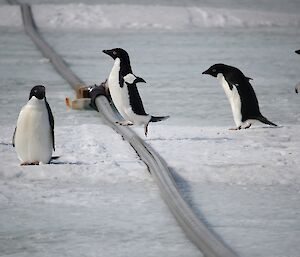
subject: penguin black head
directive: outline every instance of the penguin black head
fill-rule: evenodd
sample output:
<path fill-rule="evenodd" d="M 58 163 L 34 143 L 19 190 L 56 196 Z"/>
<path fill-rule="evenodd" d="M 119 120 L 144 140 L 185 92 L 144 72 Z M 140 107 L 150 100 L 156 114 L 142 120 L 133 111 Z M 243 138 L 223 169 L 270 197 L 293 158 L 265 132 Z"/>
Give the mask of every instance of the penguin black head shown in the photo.
<path fill-rule="evenodd" d="M 104 53 L 110 56 L 114 59 L 118 58 L 123 61 L 129 61 L 129 56 L 127 52 L 124 49 L 120 48 L 113 48 L 115 49 L 107 50 L 103 50 L 103 54 Z"/>
<path fill-rule="evenodd" d="M 222 74 L 226 73 L 228 70 L 228 69 L 230 66 L 223 64 L 219 63 L 221 64 L 215 64 L 205 71 L 201 73 L 203 74 L 207 74 L 210 75 L 214 77 L 217 77 L 217 74 L 221 73 Z"/>
<path fill-rule="evenodd" d="M 126 76 L 128 73 L 132 73 L 129 56 L 127 52 L 124 49 L 120 48 L 113 48 L 115 49 L 107 50 L 103 50 L 103 54 L 104 53 L 112 57 L 114 60 L 118 58 L 119 59 L 121 64 L 120 71 L 122 76 Z"/>
<path fill-rule="evenodd" d="M 220 64 L 215 64 L 212 66 L 207 70 L 201 73 L 210 75 L 214 77 L 217 77 L 218 74 L 223 74 L 223 76 L 232 76 L 239 80 L 244 80 L 248 81 L 253 79 L 245 76 L 238 68 L 224 64 L 218 63 Z"/>
<path fill-rule="evenodd" d="M 36 85 L 38 86 L 34 86 L 31 90 L 29 98 L 29 100 L 34 96 L 38 99 L 42 100 L 43 99 L 45 98 L 45 87 L 41 85 Z"/>
<path fill-rule="evenodd" d="M 298 50 L 296 50 L 295 53 L 300 54 L 300 49 Z"/>

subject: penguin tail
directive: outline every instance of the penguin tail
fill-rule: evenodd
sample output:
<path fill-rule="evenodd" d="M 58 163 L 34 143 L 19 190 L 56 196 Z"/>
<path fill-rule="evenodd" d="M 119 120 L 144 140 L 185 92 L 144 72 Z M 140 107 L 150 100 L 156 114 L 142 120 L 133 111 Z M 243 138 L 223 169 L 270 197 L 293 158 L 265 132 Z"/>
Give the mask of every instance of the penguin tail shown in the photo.
<path fill-rule="evenodd" d="M 274 123 L 273 123 L 263 116 L 262 115 L 258 117 L 257 116 L 257 120 L 258 120 L 263 123 L 266 124 L 273 126 L 279 126 L 277 125 Z"/>
<path fill-rule="evenodd" d="M 150 122 L 157 122 L 165 120 L 169 118 L 171 116 L 151 116 Z"/>

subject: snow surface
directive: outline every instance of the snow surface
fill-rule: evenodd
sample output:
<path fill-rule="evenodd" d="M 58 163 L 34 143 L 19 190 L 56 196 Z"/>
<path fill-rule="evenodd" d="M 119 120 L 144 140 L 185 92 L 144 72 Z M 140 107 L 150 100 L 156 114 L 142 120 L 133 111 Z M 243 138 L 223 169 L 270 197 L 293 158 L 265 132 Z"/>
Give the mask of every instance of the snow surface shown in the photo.
<path fill-rule="evenodd" d="M 144 12 L 144 6 L 136 5 L 98 5 L 71 4 L 67 5 L 38 5 L 34 6 L 33 11 L 37 21 L 40 27 L 60 28 L 69 29 L 76 28 L 97 30 L 106 29 L 151 29 L 180 30 L 201 27 L 225 27 L 229 26 L 238 27 L 252 27 L 265 26 L 269 27 L 280 26 L 296 26 L 300 25 L 300 18 L 298 14 L 288 14 L 268 12 L 255 12 L 255 19 L 253 19 L 254 13 L 253 11 L 210 8 L 166 6 L 147 6 L 147 12 Z"/>
<path fill-rule="evenodd" d="M 232 131 L 225 127 L 208 127 L 164 126 L 162 125 L 158 127 L 153 127 L 151 135 L 147 141 L 158 150 L 167 161 L 171 168 L 175 170 L 188 182 L 214 183 L 219 183 L 243 185 L 256 185 L 269 186 L 273 185 L 300 186 L 300 180 L 299 171 L 300 163 L 299 156 L 300 139 L 298 135 L 299 125 L 284 125 L 277 128 L 273 128 L 261 125 L 251 129 L 238 131 Z M 187 169 L 187 164 L 191 165 Z"/>
<path fill-rule="evenodd" d="M 9 26 L 18 27 L 22 26 L 22 18 L 20 9 L 18 6 L 0 5 L 0 18 L 1 16 L 0 22 L 0 26 Z"/>
<path fill-rule="evenodd" d="M 1 256 L 142 256 L 162 255 L 167 256 L 199 256 L 199 252 L 186 238 L 163 202 L 155 185 L 146 167 L 128 144 L 123 141 L 121 137 L 102 123 L 96 111 L 85 112 L 67 111 L 64 101 L 64 96 L 74 96 L 69 87 L 54 71 L 32 44 L 22 31 L 11 28 L 1 30 L 0 45 L 5 51 L 0 51 L 1 90 L 6 93 L 0 95 L 1 109 L 0 138 L 0 159 L 1 163 L 0 174 L 0 248 Z M 61 157 L 51 165 L 21 167 L 11 143 L 12 135 L 19 110 L 26 103 L 31 86 L 40 83 L 45 84 L 48 102 L 51 106 L 55 119 L 56 150 L 55 154 Z"/>
<path fill-rule="evenodd" d="M 139 88 L 147 111 L 154 115 L 171 115 L 170 119 L 162 123 L 150 124 L 148 142 L 164 157 L 171 168 L 180 189 L 201 219 L 241 256 L 282 257 L 299 257 L 300 216 L 299 143 L 299 95 L 294 93 L 294 86 L 299 80 L 299 56 L 293 53 L 300 45 L 299 18 L 297 13 L 298 1 L 288 1 L 284 5 L 279 1 L 260 1 L 241 3 L 230 1 L 231 5 L 213 1 L 200 5 L 185 1 L 168 4 L 164 0 L 154 1 L 165 6 L 148 3 L 146 7 L 130 0 L 123 4 L 96 3 L 92 6 L 65 0 L 58 6 L 42 1 L 34 0 L 33 10 L 44 36 L 81 78 L 89 84 L 102 82 L 111 70 L 112 62 L 101 50 L 118 46 L 129 50 L 135 74 L 144 78 L 149 83 Z M 54 71 L 21 30 L 21 20 L 15 15 L 19 10 L 1 4 L 0 11 L 6 20 L 0 19 L 0 88 L 0 123 L 0 251 L 2 256 L 200 256 L 198 251 L 184 236 L 164 204 L 154 183 L 145 166 L 127 144 L 103 123 L 96 112 L 67 111 L 63 99 L 73 94 L 67 85 Z M 16 155 L 10 143 L 18 112 L 27 99 L 30 88 L 39 83 L 46 85 L 48 100 L 55 116 L 56 128 L 57 155 L 62 156 L 52 164 L 34 167 L 20 167 Z M 239 67 L 247 76 L 251 77 L 263 114 L 272 121 L 279 124 L 279 128 L 270 128 L 256 123 L 251 129 L 240 131 L 228 131 L 233 125 L 230 107 L 222 89 L 214 78 L 201 76 L 201 72 L 219 61 Z M 142 128 L 133 128 L 143 137 Z M 139 14 L 146 9 L 150 11 L 143 15 Z M 131 16 L 120 15 L 129 11 Z"/>

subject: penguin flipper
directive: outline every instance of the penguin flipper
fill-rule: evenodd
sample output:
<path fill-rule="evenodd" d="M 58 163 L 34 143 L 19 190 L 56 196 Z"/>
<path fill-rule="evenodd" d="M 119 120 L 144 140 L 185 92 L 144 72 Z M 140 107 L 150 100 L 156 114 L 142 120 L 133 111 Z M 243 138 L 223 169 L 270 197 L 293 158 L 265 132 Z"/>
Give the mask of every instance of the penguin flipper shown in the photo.
<path fill-rule="evenodd" d="M 50 106 L 46 100 L 45 98 L 46 107 L 47 107 L 49 121 L 51 129 L 51 134 L 53 146 L 53 150 L 55 151 L 55 145 L 54 130 L 54 119 Z"/>
<path fill-rule="evenodd" d="M 261 115 L 262 116 L 257 117 L 256 119 L 263 123 L 269 125 L 274 126 L 278 127 L 276 126 L 279 126 L 274 123 L 268 120 L 268 119 Z"/>
<path fill-rule="evenodd" d="M 17 128 L 16 126 L 13 134 L 12 142 L 12 146 L 15 147 L 15 137 Z"/>
<path fill-rule="evenodd" d="M 135 81 L 133 82 L 136 83 L 146 83 L 146 82 L 143 78 L 139 77 L 136 77 Z"/>
<path fill-rule="evenodd" d="M 138 83 L 146 83 L 146 82 L 143 78 L 135 76 L 134 74 L 130 73 L 127 74 L 127 75 L 123 77 L 123 78 L 127 85 L 132 85 Z"/>

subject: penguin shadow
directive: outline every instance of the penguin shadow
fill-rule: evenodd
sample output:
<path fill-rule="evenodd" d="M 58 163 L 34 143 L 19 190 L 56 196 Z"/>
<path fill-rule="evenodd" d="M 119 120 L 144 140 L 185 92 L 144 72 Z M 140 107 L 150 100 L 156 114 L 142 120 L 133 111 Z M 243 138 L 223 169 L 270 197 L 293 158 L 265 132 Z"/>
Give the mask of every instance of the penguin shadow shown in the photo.
<path fill-rule="evenodd" d="M 284 128 L 284 126 L 283 125 L 280 125 L 276 126 L 260 126 L 249 128 L 249 130 L 253 130 L 266 129 L 277 129 Z"/>
<path fill-rule="evenodd" d="M 69 161 L 57 160 L 60 159 L 61 156 L 53 156 L 50 162 L 51 165 L 87 165 L 89 164 L 84 162 L 78 161 L 73 161 L 75 162 Z"/>
<path fill-rule="evenodd" d="M 152 138 L 147 140 L 150 141 L 227 141 L 234 140 L 228 137 L 183 137 L 181 138 Z"/>
<path fill-rule="evenodd" d="M 68 161 L 52 161 L 51 160 L 50 165 L 89 165 L 86 163 L 78 161 L 74 162 Z"/>
<path fill-rule="evenodd" d="M 12 146 L 12 143 L 2 142 L 0 142 L 0 145 L 7 146 Z"/>

